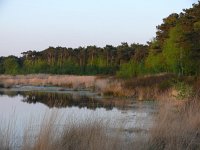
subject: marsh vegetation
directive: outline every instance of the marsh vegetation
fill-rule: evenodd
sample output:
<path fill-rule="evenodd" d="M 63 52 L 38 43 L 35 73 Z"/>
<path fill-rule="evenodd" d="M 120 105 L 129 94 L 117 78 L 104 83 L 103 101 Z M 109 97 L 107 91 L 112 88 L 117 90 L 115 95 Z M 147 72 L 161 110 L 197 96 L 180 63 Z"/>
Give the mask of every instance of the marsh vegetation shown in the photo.
<path fill-rule="evenodd" d="M 180 14 L 174 13 L 163 19 L 163 23 L 157 26 L 156 37 L 145 45 L 143 44 L 129 44 L 124 42 L 117 46 L 107 45 L 103 47 L 91 46 L 75 48 L 57 47 L 50 47 L 40 52 L 33 50 L 23 52 L 21 57 L 12 56 L 4 57 L 0 57 L 0 136 L 0 150 L 13 150 L 17 149 L 24 150 L 52 150 L 56 149 L 63 150 L 65 149 L 70 150 L 130 150 L 134 149 L 141 150 L 200 150 L 200 96 L 199 92 L 200 78 L 199 79 L 200 70 L 200 0 L 191 7 L 193 8 L 185 9 Z M 13 111 L 13 115 L 9 114 Z"/>
<path fill-rule="evenodd" d="M 122 120 L 116 122 L 112 120 L 92 117 L 86 117 L 84 122 L 79 122 L 77 125 L 77 118 L 70 117 L 70 119 L 63 121 L 62 114 L 59 114 L 57 110 L 55 110 L 50 113 L 45 113 L 39 123 L 37 119 L 29 119 L 21 130 L 21 133 L 16 131 L 17 125 L 16 118 L 9 119 L 0 125 L 0 145 L 2 150 L 17 149 L 27 150 L 29 149 L 38 150 L 49 149 L 47 150 L 60 149 L 72 149 L 83 150 L 89 149 L 94 150 L 107 149 L 105 150 L 115 149 L 120 150 L 125 149 L 129 150 L 136 149 L 147 150 L 151 149 L 160 150 L 166 149 L 167 150 L 175 149 L 180 150 L 198 150 L 200 147 L 200 117 L 199 119 L 200 103 L 199 98 L 196 97 L 187 101 L 177 102 L 165 98 L 156 106 L 157 110 L 151 120 L 152 124 L 146 129 L 136 128 L 126 129 L 124 128 L 125 122 Z M 133 126 L 139 122 L 130 122 Z M 141 127 L 141 125 L 137 127 Z"/>

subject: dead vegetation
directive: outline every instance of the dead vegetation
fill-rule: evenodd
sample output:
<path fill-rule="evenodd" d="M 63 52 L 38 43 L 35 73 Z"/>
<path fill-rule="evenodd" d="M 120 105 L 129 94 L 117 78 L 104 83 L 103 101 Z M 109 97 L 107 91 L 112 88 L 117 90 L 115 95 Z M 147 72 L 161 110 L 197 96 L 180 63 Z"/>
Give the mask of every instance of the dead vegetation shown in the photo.
<path fill-rule="evenodd" d="M 134 149 L 141 150 L 196 150 L 200 149 L 200 99 L 198 95 L 194 97 L 183 101 L 176 101 L 169 99 L 168 95 L 163 95 L 162 99 L 159 102 L 158 111 L 155 115 L 153 126 L 147 132 L 147 134 L 144 134 L 136 138 L 130 137 L 128 141 L 122 138 L 121 130 L 116 131 L 111 134 L 109 131 L 109 126 L 105 121 L 99 120 L 88 120 L 84 123 L 78 124 L 78 125 L 73 122 L 66 122 L 62 127 L 58 126 L 60 119 L 58 114 L 54 112 L 54 113 L 50 115 L 44 116 L 43 122 L 38 131 L 36 135 L 32 134 L 32 122 L 25 130 L 23 135 L 21 145 L 19 149 L 20 144 L 15 141 L 13 137 L 18 137 L 14 131 L 15 127 L 15 122 L 13 118 L 8 125 L 5 125 L 6 128 L 0 128 L 0 149 L 3 150 L 21 149 L 24 150 L 41 150 L 45 149 L 52 150 L 56 149 L 63 150 L 102 150 L 100 149 L 109 150 L 124 150 L 122 149 L 130 150 Z"/>
<path fill-rule="evenodd" d="M 165 101 L 161 101 L 159 107 L 160 109 L 157 116 L 153 127 L 150 131 L 150 138 L 148 146 L 149 145 L 150 149 L 159 150 L 164 150 L 196 150 L 200 149 L 200 103 L 199 98 L 193 98 L 195 99 L 185 101 L 180 103 L 181 102 L 177 103 L 176 102 L 165 99 Z"/>
<path fill-rule="evenodd" d="M 26 129 L 22 138 L 23 140 L 21 145 L 15 141 L 13 137 L 17 137 L 16 133 L 12 130 L 14 129 L 13 122 L 3 130 L 1 127 L 0 134 L 0 149 L 3 150 L 21 149 L 24 150 L 42 150 L 46 149 L 51 150 L 57 149 L 62 150 L 102 150 L 100 149 L 109 150 L 124 150 L 122 149 L 130 150 L 134 149 L 141 150 L 176 150 L 196 150 L 200 149 L 200 103 L 199 99 L 193 99 L 178 104 L 173 101 L 168 100 L 162 101 L 160 103 L 158 112 L 155 116 L 155 120 L 152 128 L 145 134 L 136 138 L 130 137 L 128 141 L 124 140 L 121 133 L 117 131 L 111 134 L 108 132 L 109 130 L 108 124 L 102 121 L 95 121 L 89 120 L 84 123 L 78 125 L 73 123 L 73 122 L 63 125 L 61 130 L 60 126 L 56 126 L 59 122 L 59 116 L 55 113 L 50 115 L 43 119 L 43 122 L 41 126 L 37 135 L 32 135 L 31 129 L 32 124 Z"/>
<path fill-rule="evenodd" d="M 43 119 L 41 126 L 39 128 L 38 132 L 31 132 L 35 129 L 33 121 L 28 123 L 26 130 L 25 128 L 24 133 L 21 137 L 14 134 L 15 130 L 14 125 L 12 129 L 7 126 L 11 132 L 7 132 L 7 127 L 2 130 L 6 132 L 2 132 L 0 129 L 0 134 L 4 135 L 6 136 L 1 136 L 0 141 L 0 150 L 13 150 L 17 149 L 22 150 L 53 150 L 57 149 L 62 150 L 103 150 L 101 149 L 110 150 L 120 150 L 124 149 L 131 150 L 132 148 L 132 141 L 127 142 L 122 138 L 120 130 L 110 134 L 109 121 L 95 120 L 87 120 L 83 123 L 77 124 L 72 120 L 61 125 L 60 116 L 55 112 L 50 114 L 46 114 Z M 22 142 L 16 142 L 14 137 L 20 138 Z"/>
<path fill-rule="evenodd" d="M 50 85 L 55 86 L 60 86 L 72 88 L 88 88 L 93 87 L 94 82 L 96 77 L 94 76 L 82 76 L 64 75 L 50 75 L 42 74 L 39 74 L 35 75 L 18 75 L 14 76 L 6 75 L 1 75 L 0 78 L 0 83 L 5 87 L 10 87 L 14 85 L 29 85 L 42 86 L 46 86 Z"/>
<path fill-rule="evenodd" d="M 138 100 L 156 100 L 160 99 L 163 95 L 167 95 L 172 99 L 179 94 L 177 90 L 174 86 L 179 82 L 184 82 L 190 86 L 194 87 L 195 90 L 199 88 L 197 84 L 200 82 L 200 79 L 193 77 L 178 77 L 173 74 L 161 74 L 134 78 L 126 80 L 119 79 L 114 77 L 102 76 L 103 77 L 95 76 L 90 76 L 56 75 L 51 75 L 39 74 L 37 75 L 19 75 L 15 76 L 1 75 L 0 78 L 0 87 L 10 88 L 14 85 L 23 85 L 46 86 L 55 86 L 66 87 L 71 88 L 75 90 L 85 90 L 85 89 L 97 92 L 102 95 L 106 96 L 110 96 L 126 98 L 134 98 Z M 184 90 L 189 90 L 188 88 Z"/>

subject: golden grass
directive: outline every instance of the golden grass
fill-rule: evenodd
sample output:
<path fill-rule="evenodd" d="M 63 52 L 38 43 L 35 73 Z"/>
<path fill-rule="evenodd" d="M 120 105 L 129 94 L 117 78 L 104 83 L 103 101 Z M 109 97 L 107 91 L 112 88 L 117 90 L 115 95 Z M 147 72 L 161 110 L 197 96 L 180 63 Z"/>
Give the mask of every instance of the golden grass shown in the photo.
<path fill-rule="evenodd" d="M 17 143 L 18 142 L 17 139 L 17 134 L 15 129 L 16 127 L 16 119 L 14 114 L 12 115 L 13 119 L 10 119 L 8 122 L 3 119 L 2 119 L 0 123 L 1 123 L 0 128 L 0 150 L 8 150 L 12 147 L 13 148 L 18 146 Z"/>
<path fill-rule="evenodd" d="M 61 120 L 60 116 L 56 111 L 51 114 L 46 114 L 42 120 L 43 120 L 42 124 L 39 128 L 37 134 L 32 134 L 32 122 L 30 122 L 24 132 L 23 139 L 22 143 L 19 149 L 26 150 L 55 150 L 53 149 L 65 150 L 125 150 L 123 149 L 130 150 L 134 149 L 139 150 L 196 150 L 200 149 L 200 104 L 199 97 L 196 97 L 190 100 L 178 102 L 173 100 L 169 100 L 167 96 L 163 96 L 163 100 L 159 101 L 158 111 L 155 115 L 155 119 L 152 127 L 147 134 L 143 134 L 137 138 L 131 137 L 127 140 L 122 137 L 122 133 L 123 129 L 120 129 L 114 132 L 110 132 L 109 126 L 107 122 L 100 120 L 91 120 L 91 118 L 80 124 L 76 124 L 72 118 L 71 122 L 67 122 L 61 126 L 58 126 Z M 12 120 L 2 129 L 0 125 L 0 149 L 5 150 L 16 149 L 20 144 L 15 141 L 13 137 L 18 137 L 14 131 L 15 127 L 15 122 L 16 121 Z"/>
<path fill-rule="evenodd" d="M 40 74 L 35 75 L 20 75 L 14 76 L 4 75 L 0 75 L 0 87 L 11 87 L 14 85 L 21 85 L 50 86 L 48 85 L 55 86 L 68 87 L 77 90 L 88 89 L 93 91 L 98 92 L 102 95 L 106 95 L 120 97 L 125 97 L 134 98 L 138 100 L 145 100 L 160 99 L 161 96 L 166 94 L 173 99 L 175 91 L 171 85 L 170 81 L 177 78 L 172 74 L 162 74 L 142 77 L 138 77 L 127 80 L 118 79 L 114 77 L 110 77 L 106 76 L 102 77 L 96 76 L 86 76 L 64 75 L 54 75 Z M 198 83 L 190 79 L 188 82 Z"/>
<path fill-rule="evenodd" d="M 45 114 L 41 125 L 38 132 L 34 133 L 33 130 L 33 121 L 30 121 L 26 129 L 24 129 L 24 133 L 22 137 L 22 141 L 18 143 L 13 139 L 16 137 L 20 137 L 13 134 L 15 128 L 13 123 L 9 124 L 8 129 L 0 130 L 0 135 L 4 135 L 6 136 L 1 136 L 0 141 L 0 150 L 13 150 L 17 149 L 24 150 L 53 150 L 57 149 L 62 150 L 103 150 L 101 149 L 107 150 L 111 150 L 132 149 L 132 142 L 126 143 L 121 136 L 120 132 L 116 131 L 113 133 L 108 133 L 109 129 L 109 123 L 101 120 L 87 120 L 83 123 L 77 124 L 72 120 L 60 126 L 61 121 L 61 117 L 58 113 L 54 112 L 50 114 Z M 9 126 L 12 125 L 12 128 Z"/>
<path fill-rule="evenodd" d="M 13 86 L 14 85 L 28 85 L 41 86 L 39 85 L 45 86 L 49 85 L 56 86 L 67 87 L 75 89 L 91 89 L 102 93 L 106 95 L 123 96 L 130 96 L 131 93 L 127 91 L 125 93 L 122 86 L 122 80 L 118 80 L 113 78 L 114 77 L 108 77 L 88 76 L 84 76 L 64 75 L 49 75 L 39 74 L 37 75 L 16 75 L 18 76 L 2 75 L 0 77 L 0 83 L 3 87 L 8 88 Z"/>
<path fill-rule="evenodd" d="M 196 150 L 200 149 L 200 103 L 199 98 L 193 98 L 195 99 L 180 102 L 176 102 L 169 100 L 166 99 L 167 98 L 166 96 L 164 101 L 160 101 L 159 111 L 157 116 L 153 127 L 150 131 L 150 138 L 148 146 L 149 145 L 150 149 L 160 150 L 164 149 L 165 150 Z"/>
<path fill-rule="evenodd" d="M 93 87 L 96 76 L 82 76 L 64 75 L 52 75 L 38 74 L 36 75 L 18 75 L 14 76 L 6 75 L 1 75 L 0 78 L 0 83 L 4 85 L 4 87 L 9 87 L 15 85 L 44 85 L 49 85 L 60 86 L 76 88 L 88 88 Z"/>

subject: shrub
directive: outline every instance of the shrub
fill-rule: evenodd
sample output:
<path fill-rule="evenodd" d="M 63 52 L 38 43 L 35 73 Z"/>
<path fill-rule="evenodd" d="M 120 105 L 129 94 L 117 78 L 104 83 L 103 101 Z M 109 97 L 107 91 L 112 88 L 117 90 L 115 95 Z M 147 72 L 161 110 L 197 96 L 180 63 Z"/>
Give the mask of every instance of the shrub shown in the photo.
<path fill-rule="evenodd" d="M 130 61 L 130 62 L 122 64 L 120 67 L 119 71 L 117 72 L 117 76 L 120 77 L 125 78 L 129 78 L 136 77 L 136 76 L 145 74 L 146 71 L 145 70 L 144 63 L 143 62 L 139 63 L 134 61 Z"/>
<path fill-rule="evenodd" d="M 179 94 L 175 97 L 180 100 L 181 98 L 181 100 L 190 98 L 191 97 L 194 95 L 194 91 L 192 86 L 189 85 L 184 82 L 182 82 L 178 81 L 174 86 L 178 93 Z"/>
<path fill-rule="evenodd" d="M 162 81 L 162 82 L 158 84 L 158 88 L 160 91 L 164 91 L 170 88 L 171 86 L 172 88 L 172 85 L 171 80 L 164 80 L 166 81 Z"/>

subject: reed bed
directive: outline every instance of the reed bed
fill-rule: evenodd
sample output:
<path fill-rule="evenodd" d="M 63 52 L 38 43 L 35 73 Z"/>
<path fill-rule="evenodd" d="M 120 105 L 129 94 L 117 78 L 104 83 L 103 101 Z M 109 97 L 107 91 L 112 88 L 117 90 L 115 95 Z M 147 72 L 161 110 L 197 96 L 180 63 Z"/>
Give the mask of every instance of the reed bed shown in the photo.
<path fill-rule="evenodd" d="M 126 80 L 121 79 L 110 76 L 110 77 L 106 76 L 102 77 L 98 76 L 86 76 L 64 75 L 56 75 L 40 74 L 35 75 L 18 75 L 14 76 L 4 75 L 0 75 L 0 87 L 10 88 L 14 85 L 23 85 L 46 86 L 55 86 L 66 87 L 71 88 L 75 90 L 81 90 L 85 89 L 94 91 L 99 93 L 102 95 L 120 97 L 136 98 L 137 100 L 157 99 L 164 93 L 172 93 L 173 90 L 171 84 L 170 86 L 169 81 L 176 77 L 172 74 L 162 74 L 142 77 L 138 77 Z"/>
<path fill-rule="evenodd" d="M 42 123 L 36 122 L 38 120 L 31 120 L 27 123 L 27 127 L 24 129 L 22 134 L 16 133 L 16 124 L 12 120 L 5 124 L 0 126 L 0 150 L 53 150 L 57 149 L 62 150 L 103 150 L 101 149 L 109 150 L 114 149 L 116 150 L 129 149 L 130 144 L 133 142 L 127 142 L 121 137 L 122 133 L 121 129 L 115 130 L 115 132 L 111 132 L 110 127 L 110 121 L 100 120 L 93 120 L 90 118 L 86 119 L 85 122 L 77 124 L 75 118 L 68 121 L 64 123 L 61 119 L 62 114 L 58 114 L 58 113 L 54 111 L 49 114 L 45 114 L 42 119 Z M 37 124 L 41 124 L 38 128 Z M 114 126 L 114 124 L 111 125 Z"/>
<path fill-rule="evenodd" d="M 171 150 L 196 150 L 200 149 L 200 104 L 199 97 L 195 97 L 186 101 L 177 102 L 170 100 L 166 97 L 163 96 L 163 100 L 159 101 L 158 111 L 155 115 L 153 125 L 146 134 L 142 134 L 136 137 L 123 138 L 123 129 L 121 128 L 110 133 L 109 123 L 101 120 L 95 120 L 87 119 L 84 123 L 76 124 L 75 119 L 65 123 L 60 126 L 61 119 L 60 114 L 55 112 L 45 115 L 37 133 L 32 133 L 33 129 L 34 121 L 31 121 L 24 130 L 21 140 L 15 140 L 20 137 L 15 131 L 15 119 L 11 118 L 10 122 L 2 128 L 2 121 L 0 128 L 0 150 L 11 150 L 15 149 L 24 150 L 52 150 L 56 149 L 63 150 L 123 150 Z"/>
<path fill-rule="evenodd" d="M 36 75 L 18 75 L 14 76 L 6 75 L 1 75 L 0 78 L 0 82 L 2 86 L 6 87 L 10 87 L 14 85 L 33 85 L 37 86 L 41 85 L 44 86 L 48 85 L 59 86 L 77 88 L 88 88 L 93 87 L 96 76 L 82 76 L 64 75 L 52 75 L 42 74 L 38 74 Z"/>
<path fill-rule="evenodd" d="M 156 117 L 153 127 L 150 131 L 150 138 L 148 144 L 150 149 L 159 150 L 199 150 L 200 148 L 200 99 L 196 97 L 191 100 L 188 100 L 180 102 L 180 101 L 176 102 L 169 100 L 165 99 L 165 101 L 160 101 L 159 111 Z"/>

